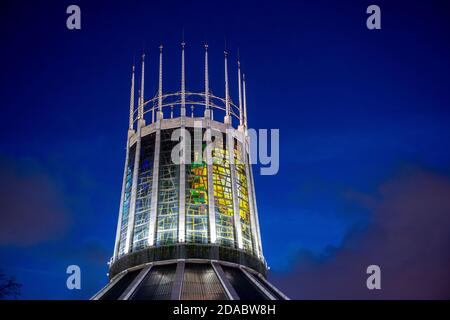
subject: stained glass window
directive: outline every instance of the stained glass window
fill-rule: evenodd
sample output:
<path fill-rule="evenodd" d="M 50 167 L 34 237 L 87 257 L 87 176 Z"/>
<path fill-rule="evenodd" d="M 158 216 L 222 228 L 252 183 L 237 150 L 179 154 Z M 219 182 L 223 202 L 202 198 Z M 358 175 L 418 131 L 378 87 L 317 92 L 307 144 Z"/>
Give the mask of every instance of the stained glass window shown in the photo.
<path fill-rule="evenodd" d="M 142 138 L 141 143 L 141 150 L 139 166 L 138 184 L 136 194 L 136 204 L 134 228 L 133 246 L 133 250 L 138 250 L 146 247 L 148 242 L 149 224 L 151 204 L 154 158 L 155 133 L 153 133 Z"/>
<path fill-rule="evenodd" d="M 195 150 L 194 146 L 198 143 L 202 145 L 201 151 L 203 151 L 206 145 L 201 141 L 202 135 L 194 138 L 194 131 L 191 127 L 186 134 L 190 133 L 191 141 L 191 159 L 190 163 L 186 164 L 186 241 L 192 243 L 208 243 L 208 180 L 206 159 L 203 159 L 201 154 L 198 154 L 201 150 Z M 200 141 L 196 141 L 193 139 L 200 139 Z"/>
<path fill-rule="evenodd" d="M 242 144 L 235 139 L 234 148 L 235 169 L 236 175 L 237 194 L 240 219 L 243 244 L 244 250 L 251 252 L 253 251 L 252 237 L 250 217 L 249 201 L 247 179 L 246 173 L 246 169 L 242 149 Z"/>
<path fill-rule="evenodd" d="M 172 150 L 179 141 L 171 141 L 172 129 L 161 130 L 160 159 L 159 168 L 158 202 L 157 211 L 157 230 L 156 245 L 163 245 L 172 244 L 177 242 L 178 226 L 179 200 L 179 164 L 173 163 L 171 157 Z"/>
<path fill-rule="evenodd" d="M 214 187 L 215 219 L 216 219 L 216 238 L 217 244 L 227 246 L 235 246 L 234 239 L 234 217 L 233 202 L 232 189 L 231 172 L 229 160 L 229 154 L 223 143 L 226 139 L 222 138 L 222 145 L 216 142 L 212 151 L 212 156 L 223 160 L 219 162 L 213 162 L 212 168 L 212 172 Z"/>

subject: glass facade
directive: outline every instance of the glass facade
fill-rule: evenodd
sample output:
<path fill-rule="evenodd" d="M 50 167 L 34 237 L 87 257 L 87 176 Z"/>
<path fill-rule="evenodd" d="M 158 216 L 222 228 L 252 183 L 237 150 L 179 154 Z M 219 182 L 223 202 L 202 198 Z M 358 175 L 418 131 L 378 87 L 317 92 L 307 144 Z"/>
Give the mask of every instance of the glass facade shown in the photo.
<path fill-rule="evenodd" d="M 186 232 L 186 241 L 190 243 L 208 243 L 208 184 L 207 165 L 205 160 L 199 152 L 203 152 L 206 145 L 201 140 L 203 134 L 198 137 L 194 137 L 194 130 L 190 127 L 188 131 L 191 138 L 191 156 L 190 163 L 186 164 L 186 188 L 185 192 L 186 198 L 186 224 L 185 228 Z M 195 145 L 198 144 L 202 146 L 201 150 L 195 150 Z"/>
<path fill-rule="evenodd" d="M 128 163 L 125 165 L 127 166 L 125 174 L 126 175 L 125 180 L 125 184 L 123 200 L 122 207 L 122 217 L 120 225 L 120 236 L 119 247 L 118 251 L 119 255 L 123 255 L 125 253 L 125 249 L 127 237 L 128 224 L 128 220 L 130 205 L 132 184 L 134 167 L 135 157 L 135 150 L 136 152 L 135 145 L 130 148 L 129 153 Z"/>
<path fill-rule="evenodd" d="M 222 134 L 222 145 L 216 142 L 212 151 L 213 158 L 221 159 L 221 161 L 215 161 L 212 166 L 212 172 L 214 187 L 215 221 L 216 219 L 216 240 L 219 245 L 230 246 L 235 246 L 234 227 L 234 216 L 231 171 L 229 159 L 229 153 L 225 146 L 226 143 L 225 134 Z"/>
<path fill-rule="evenodd" d="M 211 237 L 209 228 L 210 216 L 213 214 L 216 232 L 216 245 L 237 248 L 238 231 L 241 235 L 243 250 L 253 254 L 258 244 L 253 241 L 251 215 L 249 203 L 253 196 L 248 188 L 248 181 L 245 159 L 247 155 L 243 148 L 243 144 L 233 137 L 230 149 L 227 144 L 227 134 L 222 132 L 222 141 L 216 139 L 212 148 L 212 156 L 214 161 L 209 168 L 203 155 L 207 144 L 203 141 L 205 129 L 202 129 L 201 134 L 194 135 L 194 128 L 187 128 L 186 134 L 190 135 L 190 160 L 185 165 L 185 243 L 209 244 Z M 180 196 L 180 164 L 172 162 L 171 153 L 180 140 L 171 141 L 172 134 L 177 128 L 160 130 L 159 163 L 155 163 L 156 131 L 141 138 L 140 155 L 136 155 L 136 144 L 129 149 L 129 160 L 127 164 L 118 245 L 118 256 L 125 254 L 129 219 L 134 165 L 135 157 L 139 156 L 139 167 L 137 181 L 134 221 L 130 251 L 137 251 L 146 247 L 152 242 L 157 246 L 174 244 L 178 243 Z M 155 221 L 151 221 L 152 200 L 156 200 L 152 207 L 156 212 Z M 158 181 L 153 181 L 154 168 L 158 168 Z M 214 212 L 210 212 L 209 203 L 213 195 Z M 210 194 L 208 174 L 211 175 L 213 185 Z M 235 229 L 235 219 L 239 219 L 240 231 Z M 153 194 L 152 189 L 158 187 L 156 198 L 152 199 Z M 154 225 L 154 232 L 149 232 L 152 225 Z M 154 233 L 154 240 L 148 237 Z M 230 158 L 234 160 L 234 164 L 230 163 Z M 232 197 L 236 194 L 236 202 Z"/>
<path fill-rule="evenodd" d="M 253 251 L 253 245 L 251 227 L 250 217 L 249 200 L 248 188 L 245 163 L 243 153 L 243 145 L 235 139 L 234 144 L 234 154 L 235 164 L 236 180 L 238 203 L 241 227 L 243 246 L 244 250 L 251 252 Z"/>
<path fill-rule="evenodd" d="M 136 194 L 136 206 L 134 227 L 133 246 L 133 250 L 143 249 L 148 244 L 149 224 L 151 204 L 154 161 L 155 143 L 155 132 L 142 138 L 141 143 L 141 152 L 139 164 L 139 169 L 138 182 Z"/>
<path fill-rule="evenodd" d="M 156 245 L 165 245 L 177 243 L 178 227 L 179 197 L 179 188 L 180 168 L 179 164 L 172 163 L 171 154 L 172 150 L 178 143 L 178 141 L 171 141 L 172 129 L 161 130 L 160 157 L 159 168 L 158 200 L 157 213 L 157 222 Z"/>

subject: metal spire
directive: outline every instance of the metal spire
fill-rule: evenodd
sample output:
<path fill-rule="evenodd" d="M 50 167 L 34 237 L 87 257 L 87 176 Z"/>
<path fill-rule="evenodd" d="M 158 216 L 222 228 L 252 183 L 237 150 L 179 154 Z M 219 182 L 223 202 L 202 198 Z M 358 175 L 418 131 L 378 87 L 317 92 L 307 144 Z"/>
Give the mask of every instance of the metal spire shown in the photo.
<path fill-rule="evenodd" d="M 224 54 L 224 58 L 225 78 L 225 97 L 226 111 L 226 115 L 225 122 L 228 123 L 229 123 L 230 117 L 230 112 L 229 93 L 228 75 L 227 56 L 227 52 L 225 49 Z"/>
<path fill-rule="evenodd" d="M 132 70 L 131 86 L 130 99 L 130 111 L 129 118 L 129 130 L 131 130 L 133 129 L 134 105 L 134 95 L 135 87 L 134 89 L 135 81 L 135 66 L 133 63 Z"/>
<path fill-rule="evenodd" d="M 184 34 L 183 36 L 183 40 L 181 44 L 182 49 L 182 53 L 181 72 L 181 115 L 184 116 L 186 115 L 185 102 L 185 56 L 184 47 L 185 49 Z"/>
<path fill-rule="evenodd" d="M 238 82 L 239 100 L 239 114 L 240 124 L 242 127 L 243 123 L 243 119 L 242 104 L 242 98 L 241 81 L 241 75 L 240 62 L 239 57 L 237 62 L 238 66 Z"/>
<path fill-rule="evenodd" d="M 246 95 L 246 89 L 245 72 L 243 75 L 243 99 L 244 117 L 244 125 L 246 129 L 247 127 L 247 112 Z"/>
<path fill-rule="evenodd" d="M 161 45 L 159 46 L 160 52 L 159 71 L 159 80 L 158 99 L 158 111 L 161 112 L 162 112 L 162 84 L 162 57 L 163 45 Z"/>
<path fill-rule="evenodd" d="M 206 110 L 209 110 L 209 84 L 208 65 L 208 44 L 205 44 L 205 100 Z"/>
<path fill-rule="evenodd" d="M 144 96 L 144 82 L 145 64 L 145 53 L 143 53 L 142 56 L 142 60 L 141 79 L 141 85 L 139 101 L 138 114 L 138 119 L 143 119 L 143 114 Z"/>

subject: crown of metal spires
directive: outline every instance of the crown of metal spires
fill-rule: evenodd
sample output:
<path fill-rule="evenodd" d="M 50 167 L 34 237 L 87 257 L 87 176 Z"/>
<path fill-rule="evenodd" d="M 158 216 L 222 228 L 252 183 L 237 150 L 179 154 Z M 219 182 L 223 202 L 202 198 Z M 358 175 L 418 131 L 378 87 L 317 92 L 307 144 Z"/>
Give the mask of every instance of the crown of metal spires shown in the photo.
<path fill-rule="evenodd" d="M 204 44 L 205 51 L 204 56 L 204 92 L 191 92 L 186 90 L 185 65 L 185 50 L 186 44 L 183 39 L 181 43 L 181 82 L 180 91 L 172 93 L 163 93 L 163 45 L 159 45 L 159 65 L 158 88 L 157 94 L 146 102 L 144 93 L 145 67 L 145 53 L 142 54 L 140 88 L 138 95 L 137 111 L 136 109 L 134 96 L 135 92 L 135 65 L 133 64 L 132 69 L 130 102 L 129 125 L 129 130 L 134 130 L 134 122 L 138 122 L 137 126 L 141 127 L 145 125 L 144 115 L 148 113 L 147 119 L 152 123 L 160 120 L 166 117 L 164 111 L 169 108 L 171 112 L 166 112 L 170 118 L 174 118 L 174 108 L 179 106 L 179 116 L 189 116 L 187 110 L 187 105 L 190 105 L 190 117 L 202 117 L 214 119 L 213 110 L 221 110 L 224 114 L 223 122 L 228 125 L 233 126 L 233 117 L 238 123 L 238 127 L 243 130 L 247 130 L 247 114 L 246 97 L 245 74 L 241 75 L 241 66 L 239 55 L 237 59 L 238 79 L 238 104 L 233 104 L 229 91 L 228 62 L 228 52 L 224 49 L 224 77 L 225 87 L 224 98 L 215 96 L 211 93 L 209 85 L 208 52 L 208 43 Z M 203 108 L 205 112 L 195 114 L 194 109 L 199 107 Z"/>

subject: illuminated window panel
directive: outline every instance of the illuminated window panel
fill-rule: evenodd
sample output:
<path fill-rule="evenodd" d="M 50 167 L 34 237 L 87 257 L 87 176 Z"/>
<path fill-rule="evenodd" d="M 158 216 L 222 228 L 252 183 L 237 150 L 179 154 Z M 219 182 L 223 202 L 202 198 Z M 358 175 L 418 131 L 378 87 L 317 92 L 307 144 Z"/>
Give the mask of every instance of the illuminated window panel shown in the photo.
<path fill-rule="evenodd" d="M 136 199 L 136 206 L 134 227 L 133 246 L 133 250 L 139 250 L 145 248 L 148 244 L 149 224 L 151 204 L 153 175 L 154 157 L 155 134 L 153 134 L 143 137 L 141 143 L 141 153 L 138 180 Z"/>
<path fill-rule="evenodd" d="M 205 161 L 194 147 L 196 142 L 202 144 L 202 152 L 206 145 L 200 141 L 194 141 L 194 134 L 192 129 L 188 129 L 191 137 L 191 159 L 190 164 L 186 164 L 186 223 L 185 227 L 186 233 L 186 241 L 190 243 L 208 243 L 208 185 L 207 166 Z"/>
<path fill-rule="evenodd" d="M 170 140 L 173 130 L 161 130 L 161 137 L 159 172 L 158 197 L 157 216 L 157 222 L 156 245 L 167 245 L 177 243 L 178 225 L 179 199 L 179 180 L 180 174 L 179 169 L 179 165 L 172 162 L 171 155 L 172 149 L 179 142 Z"/>
<path fill-rule="evenodd" d="M 135 157 L 135 145 L 129 151 L 129 156 L 128 163 L 126 171 L 125 185 L 123 201 L 122 206 L 122 217 L 120 231 L 120 236 L 119 247 L 118 252 L 119 256 L 123 255 L 125 252 L 126 237 L 127 239 L 128 220 L 130 205 L 132 184 L 134 167 Z"/>
<path fill-rule="evenodd" d="M 241 230 L 244 250 L 251 252 L 253 252 L 252 234 L 251 229 L 250 217 L 249 200 L 245 162 L 243 161 L 242 144 L 241 144 L 235 140 L 234 151 L 235 166 L 236 178 L 237 192 L 239 212 L 241 225 Z"/>
<path fill-rule="evenodd" d="M 224 159 L 220 162 L 214 162 L 212 166 L 212 172 L 214 188 L 215 217 L 216 221 L 216 240 L 219 245 L 234 247 L 235 245 L 234 228 L 234 217 L 232 189 L 231 172 L 229 160 L 229 154 L 223 145 L 215 145 L 212 151 L 212 156 Z"/>

